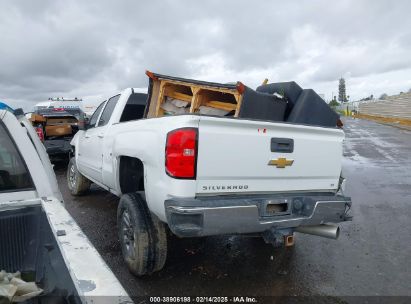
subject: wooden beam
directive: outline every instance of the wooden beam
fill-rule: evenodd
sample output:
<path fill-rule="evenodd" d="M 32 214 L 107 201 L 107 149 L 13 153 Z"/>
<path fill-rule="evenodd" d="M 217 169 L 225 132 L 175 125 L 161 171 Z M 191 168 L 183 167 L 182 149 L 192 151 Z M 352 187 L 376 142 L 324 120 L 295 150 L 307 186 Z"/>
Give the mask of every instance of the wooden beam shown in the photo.
<path fill-rule="evenodd" d="M 164 89 L 165 83 L 163 82 L 160 83 L 159 91 L 159 95 L 157 101 L 155 116 L 156 117 L 160 117 L 162 113 L 161 111 L 160 113 L 161 107 L 162 102 L 163 104 L 164 94 Z"/>
<path fill-rule="evenodd" d="M 234 96 L 236 100 L 237 104 L 239 103 L 242 98 L 242 95 L 240 93 L 236 93 L 235 95 L 234 93 Z"/>
<path fill-rule="evenodd" d="M 160 79 L 162 78 L 158 79 L 163 83 L 172 84 L 176 84 L 185 86 L 193 88 L 204 89 L 206 89 L 212 91 L 217 91 L 219 92 L 233 94 L 238 93 L 237 89 L 235 87 L 234 89 L 222 88 L 214 87 L 206 85 L 202 85 L 188 82 L 179 81 L 166 79 Z"/>
<path fill-rule="evenodd" d="M 192 99 L 192 96 L 187 94 L 180 93 L 175 91 L 171 91 L 168 87 L 164 94 L 165 96 L 176 99 L 184 101 L 189 102 L 191 103 Z"/>
<path fill-rule="evenodd" d="M 238 117 L 239 115 L 242 103 L 242 100 L 243 96 L 241 95 L 239 95 L 237 102 L 237 107 L 235 112 L 234 117 Z"/>
<path fill-rule="evenodd" d="M 228 103 L 224 102 L 216 101 L 209 101 L 205 103 L 205 105 L 211 107 L 228 111 L 232 111 L 237 109 L 237 104 Z"/>
<path fill-rule="evenodd" d="M 156 108 L 158 101 L 160 82 L 159 80 L 153 80 L 153 84 L 151 97 L 149 103 L 149 110 L 147 114 L 147 118 L 157 117 L 156 116 Z"/>
<path fill-rule="evenodd" d="M 202 96 L 198 94 L 198 93 L 200 89 L 198 88 L 192 88 L 193 95 L 191 104 L 190 109 L 190 113 L 195 113 L 195 110 L 198 108 L 199 98 Z"/>

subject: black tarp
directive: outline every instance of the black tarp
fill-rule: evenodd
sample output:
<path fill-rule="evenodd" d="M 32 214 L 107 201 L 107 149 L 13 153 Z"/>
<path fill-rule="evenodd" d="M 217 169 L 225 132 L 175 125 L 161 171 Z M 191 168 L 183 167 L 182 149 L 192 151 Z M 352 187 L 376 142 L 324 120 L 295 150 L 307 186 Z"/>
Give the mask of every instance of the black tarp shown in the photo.
<path fill-rule="evenodd" d="M 285 113 L 286 118 L 290 114 L 291 110 L 297 101 L 302 91 L 302 89 L 296 82 L 292 81 L 290 82 L 284 82 L 272 83 L 264 85 L 257 87 L 256 91 L 264 93 L 271 94 L 277 93 L 285 97 L 287 101 L 287 107 Z"/>
<path fill-rule="evenodd" d="M 250 88 L 246 87 L 244 92 L 241 105 L 239 115 L 240 118 L 244 118 L 264 120 L 273 121 L 284 121 L 284 116 L 287 104 L 285 100 L 277 97 L 275 95 L 258 92 Z"/>
<path fill-rule="evenodd" d="M 311 89 L 304 89 L 300 95 L 297 101 L 286 120 L 288 122 L 311 125 L 327 127 L 336 127 L 339 116 L 334 110 L 330 108 L 328 104 L 317 94 Z"/>
<path fill-rule="evenodd" d="M 297 83 L 293 82 L 284 82 L 268 84 L 257 87 L 257 91 L 271 94 L 277 93 L 285 97 L 287 101 L 287 106 L 284 119 L 287 122 L 327 127 L 336 127 L 339 116 L 313 89 L 302 89 Z"/>

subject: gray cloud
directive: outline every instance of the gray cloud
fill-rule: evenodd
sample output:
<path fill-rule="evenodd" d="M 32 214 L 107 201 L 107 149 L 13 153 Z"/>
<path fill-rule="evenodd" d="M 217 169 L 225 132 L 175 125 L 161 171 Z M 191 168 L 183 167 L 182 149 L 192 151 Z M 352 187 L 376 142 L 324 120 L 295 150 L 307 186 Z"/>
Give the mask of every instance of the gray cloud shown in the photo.
<path fill-rule="evenodd" d="M 407 90 L 410 83 L 411 55 L 411 19 L 407 17 L 411 7 L 410 1 L 358 1 L 350 0 L 333 2 L 325 1 L 216 1 L 109 1 L 9 1 L 0 3 L 0 98 L 13 104 L 27 107 L 52 96 L 82 96 L 95 103 L 106 95 L 128 86 L 143 87 L 147 85 L 146 69 L 162 73 L 226 82 L 240 80 L 251 86 L 256 86 L 266 77 L 273 81 L 297 80 L 303 87 L 311 87 L 330 96 L 337 88 L 337 78 L 346 76 L 349 94 L 357 99 L 371 92 L 377 95 L 383 92 L 392 93 Z"/>

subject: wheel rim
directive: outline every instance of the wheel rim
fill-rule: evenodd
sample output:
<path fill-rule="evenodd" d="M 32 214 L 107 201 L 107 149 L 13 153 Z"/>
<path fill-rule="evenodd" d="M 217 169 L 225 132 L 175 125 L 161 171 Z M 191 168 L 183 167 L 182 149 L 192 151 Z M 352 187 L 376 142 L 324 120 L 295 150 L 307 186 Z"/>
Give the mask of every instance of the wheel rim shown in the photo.
<path fill-rule="evenodd" d="M 128 210 L 124 210 L 121 221 L 121 236 L 124 249 L 125 256 L 134 259 L 135 257 L 134 245 L 135 241 L 134 236 L 134 228 L 131 222 L 131 218 Z"/>
<path fill-rule="evenodd" d="M 69 181 L 71 188 L 74 188 L 76 185 L 76 174 L 77 176 L 76 171 L 74 166 L 73 164 L 70 168 L 69 173 Z"/>

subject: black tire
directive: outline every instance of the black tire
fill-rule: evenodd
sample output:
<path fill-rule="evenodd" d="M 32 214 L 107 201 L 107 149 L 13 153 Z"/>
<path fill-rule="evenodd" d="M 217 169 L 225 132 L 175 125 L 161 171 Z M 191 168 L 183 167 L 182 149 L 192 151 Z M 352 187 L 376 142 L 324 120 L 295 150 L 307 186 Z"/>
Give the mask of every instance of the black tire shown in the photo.
<path fill-rule="evenodd" d="M 162 269 L 166 261 L 167 253 L 167 237 L 165 224 L 160 221 L 155 215 L 150 212 L 144 199 L 137 193 L 130 193 L 122 196 L 118 207 L 117 216 L 117 221 L 119 236 L 123 257 L 129 269 L 134 275 L 139 276 L 149 274 Z"/>
<path fill-rule="evenodd" d="M 74 157 L 70 159 L 67 169 L 67 184 L 70 192 L 73 196 L 77 196 L 82 195 L 88 191 L 90 187 L 91 183 L 90 181 L 79 172 L 76 165 L 75 159 Z"/>

